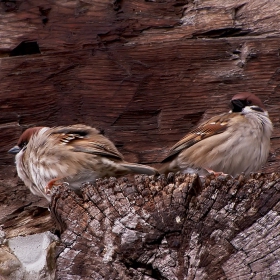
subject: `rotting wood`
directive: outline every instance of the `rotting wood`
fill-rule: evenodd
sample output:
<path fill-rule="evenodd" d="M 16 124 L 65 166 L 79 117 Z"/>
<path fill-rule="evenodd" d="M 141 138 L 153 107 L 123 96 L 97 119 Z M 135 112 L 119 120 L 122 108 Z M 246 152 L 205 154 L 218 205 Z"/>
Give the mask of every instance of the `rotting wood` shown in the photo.
<path fill-rule="evenodd" d="M 280 256 L 279 227 L 280 191 L 279 174 L 260 174 L 252 174 L 247 180 L 242 175 L 234 179 L 229 176 L 219 176 L 209 175 L 202 184 L 196 175 L 169 174 L 167 180 L 163 175 L 157 179 L 142 175 L 136 176 L 134 181 L 112 178 L 98 181 L 95 186 L 87 185 L 82 190 L 82 199 L 65 186 L 58 189 L 51 204 L 52 214 L 64 229 L 61 238 L 60 252 L 57 261 L 57 279 L 66 279 L 73 277 L 92 277 L 96 279 L 237 279 L 275 279 L 280 273 L 278 262 Z"/>

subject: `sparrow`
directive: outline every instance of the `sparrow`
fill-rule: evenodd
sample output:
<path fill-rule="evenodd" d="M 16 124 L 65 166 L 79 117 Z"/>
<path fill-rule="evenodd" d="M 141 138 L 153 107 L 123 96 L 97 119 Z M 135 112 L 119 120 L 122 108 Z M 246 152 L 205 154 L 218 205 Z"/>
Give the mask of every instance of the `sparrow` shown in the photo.
<path fill-rule="evenodd" d="M 89 126 L 78 124 L 77 125 L 53 127 L 35 127 L 25 130 L 18 140 L 17 145 L 10 149 L 9 153 L 16 154 L 15 159 L 18 176 L 20 177 L 33 194 L 44 197 L 49 201 L 51 200 L 50 189 L 59 182 L 67 182 L 71 188 L 78 191 L 85 182 L 94 183 L 97 178 L 111 177 L 117 177 L 129 174 L 144 174 L 153 175 L 158 174 L 157 170 L 149 166 L 126 162 L 121 154 L 110 140 L 101 134 L 99 130 Z"/>
<path fill-rule="evenodd" d="M 211 118 L 199 125 L 193 130 L 187 134 L 169 150 L 168 154 L 162 162 L 163 164 L 159 171 L 161 173 L 177 172 L 190 173 L 196 172 L 200 175 L 205 175 L 205 170 L 228 174 L 234 176 L 243 172 L 247 175 L 251 172 L 258 171 L 267 160 L 270 148 L 270 138 L 273 130 L 273 126 L 268 114 L 259 98 L 251 93 L 238 93 L 231 100 L 231 111 Z"/>

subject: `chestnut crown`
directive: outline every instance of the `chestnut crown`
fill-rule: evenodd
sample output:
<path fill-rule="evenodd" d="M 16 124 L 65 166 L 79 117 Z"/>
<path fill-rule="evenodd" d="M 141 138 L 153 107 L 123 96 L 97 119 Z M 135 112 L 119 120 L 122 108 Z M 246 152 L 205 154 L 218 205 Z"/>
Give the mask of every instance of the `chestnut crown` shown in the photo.
<path fill-rule="evenodd" d="M 232 110 L 232 112 L 241 112 L 244 107 L 249 106 L 256 106 L 263 110 L 264 108 L 264 106 L 262 102 L 257 96 L 252 93 L 245 92 L 243 93 L 239 93 L 233 96 L 232 100 L 231 98 L 230 106 Z"/>

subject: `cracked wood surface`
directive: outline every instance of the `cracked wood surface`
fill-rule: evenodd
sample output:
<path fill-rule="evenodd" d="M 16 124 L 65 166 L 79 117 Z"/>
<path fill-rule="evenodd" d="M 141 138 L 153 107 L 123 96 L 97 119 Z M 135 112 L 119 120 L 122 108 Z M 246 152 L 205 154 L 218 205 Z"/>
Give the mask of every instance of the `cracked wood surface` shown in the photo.
<path fill-rule="evenodd" d="M 136 176 L 134 181 L 112 178 L 98 181 L 95 186 L 88 185 L 82 189 L 82 199 L 64 186 L 57 191 L 51 204 L 52 214 L 64 230 L 61 236 L 61 244 L 57 261 L 57 279 L 209 279 L 277 279 L 280 273 L 279 260 L 280 253 L 279 232 L 280 187 L 278 174 L 264 174 L 258 173 L 245 179 L 242 175 L 234 179 L 230 177 L 209 175 L 203 184 L 196 175 L 169 174 L 167 180 L 163 175 L 157 179 L 142 175 Z"/>

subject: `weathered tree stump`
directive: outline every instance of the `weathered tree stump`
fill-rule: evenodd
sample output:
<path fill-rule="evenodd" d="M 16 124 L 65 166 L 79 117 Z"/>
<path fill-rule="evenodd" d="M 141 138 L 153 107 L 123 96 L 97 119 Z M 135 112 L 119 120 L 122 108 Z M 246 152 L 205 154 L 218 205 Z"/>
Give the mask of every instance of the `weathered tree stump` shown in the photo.
<path fill-rule="evenodd" d="M 169 174 L 168 178 L 162 176 L 157 179 L 143 175 L 136 176 L 134 181 L 112 178 L 98 181 L 95 186 L 87 185 L 82 190 L 82 199 L 64 185 L 57 191 L 51 203 L 52 215 L 64 230 L 61 236 L 61 243 L 57 261 L 57 279 L 256 279 L 278 279 L 280 272 L 279 260 L 280 256 L 279 227 L 280 193 L 279 174 L 261 174 L 252 174 L 247 180 L 242 175 L 234 179 L 230 177 L 209 175 L 202 184 L 198 175 Z"/>

